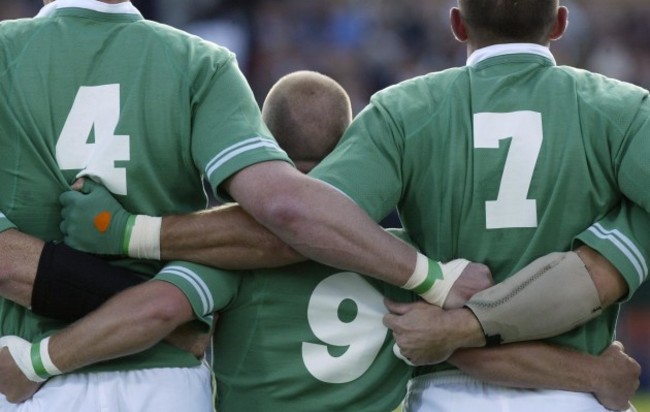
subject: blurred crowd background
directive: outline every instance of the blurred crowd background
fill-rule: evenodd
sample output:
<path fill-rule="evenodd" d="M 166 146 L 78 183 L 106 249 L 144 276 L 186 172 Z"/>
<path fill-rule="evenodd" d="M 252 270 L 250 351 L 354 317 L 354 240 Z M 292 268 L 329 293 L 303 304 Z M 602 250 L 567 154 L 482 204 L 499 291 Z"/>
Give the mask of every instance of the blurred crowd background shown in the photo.
<path fill-rule="evenodd" d="M 146 17 L 186 30 L 226 46 L 237 53 L 240 64 L 260 101 L 273 83 L 284 74 L 297 69 L 318 70 L 338 80 L 352 96 L 355 110 L 360 110 L 374 91 L 412 76 L 463 64 L 466 58 L 465 49 L 454 40 L 449 29 L 448 12 L 455 0 L 132 0 Z M 562 2 L 570 8 L 570 23 L 567 35 L 551 47 L 559 63 L 582 67 L 646 87 L 650 87 L 650 37 L 649 33 L 650 9 L 647 0 L 568 0 Z M 42 0 L 0 0 L 0 19 L 30 16 L 36 13 L 42 4 Z"/>
<path fill-rule="evenodd" d="M 228 47 L 234 51 L 260 103 L 273 83 L 284 74 L 300 69 L 318 70 L 334 78 L 342 84 L 351 95 L 355 112 L 363 108 L 372 93 L 389 85 L 419 74 L 465 64 L 465 48 L 454 40 L 449 29 L 447 10 L 456 3 L 452 0 L 132 0 L 146 17 L 193 33 Z M 561 2 L 570 8 L 570 23 L 568 33 L 551 47 L 559 64 L 576 66 L 634 83 L 646 88 L 650 87 L 650 8 L 647 0 L 574 0 Z M 627 350 L 650 371 L 650 288 L 645 286 L 625 307 L 618 326 L 619 339 L 624 342 Z M 41 0 L 0 0 L 0 20 L 33 16 L 42 5 Z M 642 378 L 642 389 L 650 390 L 650 372 L 646 371 Z"/>

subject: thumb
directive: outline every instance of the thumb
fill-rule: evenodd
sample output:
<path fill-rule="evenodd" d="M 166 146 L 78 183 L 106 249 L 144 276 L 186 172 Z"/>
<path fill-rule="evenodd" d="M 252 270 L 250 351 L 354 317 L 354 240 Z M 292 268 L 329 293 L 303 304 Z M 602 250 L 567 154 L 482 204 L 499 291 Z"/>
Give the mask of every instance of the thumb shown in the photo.
<path fill-rule="evenodd" d="M 80 192 L 84 194 L 89 194 L 98 184 L 89 178 L 82 177 L 74 181 L 71 187 L 72 190 Z"/>
<path fill-rule="evenodd" d="M 75 180 L 71 186 L 71 189 L 75 191 L 83 191 L 83 186 L 85 182 L 86 179 L 84 178 L 79 178 Z"/>
<path fill-rule="evenodd" d="M 83 194 L 88 194 L 93 191 L 93 190 L 99 186 L 99 184 L 89 178 L 82 178 L 83 180 L 83 185 L 81 190 Z"/>

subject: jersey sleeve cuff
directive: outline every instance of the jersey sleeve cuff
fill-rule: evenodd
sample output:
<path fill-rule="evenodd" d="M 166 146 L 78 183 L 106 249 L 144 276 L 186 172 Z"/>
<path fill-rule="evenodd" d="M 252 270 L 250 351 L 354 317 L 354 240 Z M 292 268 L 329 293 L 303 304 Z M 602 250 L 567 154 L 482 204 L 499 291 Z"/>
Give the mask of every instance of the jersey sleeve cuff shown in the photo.
<path fill-rule="evenodd" d="M 230 148 L 221 153 L 211 160 L 205 170 L 205 174 L 218 200 L 222 202 L 230 202 L 234 200 L 229 194 L 220 188 L 221 184 L 230 177 L 245 168 L 255 164 L 270 161 L 283 161 L 295 166 L 284 150 L 282 150 L 274 139 L 269 137 L 257 137 L 240 143 L 240 147 L 235 148 Z"/>
<path fill-rule="evenodd" d="M 648 269 L 646 261 L 643 255 L 630 240 L 619 232 L 615 231 L 604 231 L 602 227 L 596 225 L 589 228 L 572 240 L 574 249 L 582 244 L 587 245 L 599 253 L 615 266 L 625 280 L 628 285 L 629 290 L 627 295 L 620 301 L 626 301 L 630 299 L 646 278 L 648 273 Z"/>
<path fill-rule="evenodd" d="M 191 305 L 197 320 L 203 324 L 205 333 L 212 327 L 215 309 L 214 300 L 208 284 L 204 281 L 202 272 L 209 269 L 202 266 L 185 262 L 172 262 L 158 273 L 153 280 L 165 281 L 172 284 L 177 287 L 184 293 Z"/>
<path fill-rule="evenodd" d="M 0 213 L 0 233 L 10 229 L 17 229 L 17 227 L 2 213 Z"/>

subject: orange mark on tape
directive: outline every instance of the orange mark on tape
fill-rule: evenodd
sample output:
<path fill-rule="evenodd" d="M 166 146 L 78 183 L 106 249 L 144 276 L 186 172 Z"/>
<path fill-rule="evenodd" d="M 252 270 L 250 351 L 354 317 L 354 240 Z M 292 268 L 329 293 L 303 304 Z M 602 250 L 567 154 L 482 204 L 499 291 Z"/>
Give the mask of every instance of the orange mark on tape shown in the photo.
<path fill-rule="evenodd" d="M 95 216 L 94 221 L 94 225 L 97 230 L 102 233 L 106 232 L 108 229 L 110 225 L 111 219 L 111 213 L 107 211 L 102 211 Z"/>

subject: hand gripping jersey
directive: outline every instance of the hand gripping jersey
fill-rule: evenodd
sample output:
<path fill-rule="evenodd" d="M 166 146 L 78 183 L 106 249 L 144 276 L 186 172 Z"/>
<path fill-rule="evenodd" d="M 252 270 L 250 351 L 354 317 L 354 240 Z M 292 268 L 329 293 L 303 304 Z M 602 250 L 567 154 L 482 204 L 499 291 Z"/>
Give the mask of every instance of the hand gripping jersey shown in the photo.
<path fill-rule="evenodd" d="M 569 250 L 574 237 L 618 207 L 625 196 L 648 213 L 650 209 L 650 166 L 650 103 L 647 90 L 577 69 L 556 66 L 548 49 L 534 45 L 502 45 L 485 48 L 473 54 L 467 66 L 417 77 L 377 93 L 354 121 L 333 153 L 313 171 L 312 175 L 341 189 L 378 221 L 397 205 L 405 228 L 416 244 L 428 257 L 445 261 L 460 257 L 488 264 L 496 281 L 501 281 L 536 258 L 551 252 Z M 612 339 L 618 307 L 612 307 L 584 326 L 557 338 L 555 342 L 593 353 L 601 352 Z M 639 273 L 624 270 L 633 290 L 647 274 L 647 269 Z"/>
<path fill-rule="evenodd" d="M 130 3 L 111 5 L 92 1 L 56 0 L 56 10 L 46 17 L 2 22 L 0 28 L 0 146 L 0 208 L 21 230 L 46 240 L 61 240 L 58 197 L 70 184 L 80 171 L 103 183 L 130 212 L 157 216 L 203 209 L 207 203 L 202 183 L 204 175 L 215 189 L 225 178 L 253 163 L 270 160 L 288 160 L 262 122 L 258 106 L 230 51 L 172 28 L 143 19 Z M 0 335 L 18 335 L 31 341 L 50 334 L 62 324 L 38 317 L 11 302 L 0 300 Z M 110 369 L 155 366 L 183 366 L 196 364 L 196 358 L 161 343 L 143 354 L 94 367 Z M 122 261 L 126 265 L 147 275 L 155 274 L 160 267 L 159 263 Z"/>

